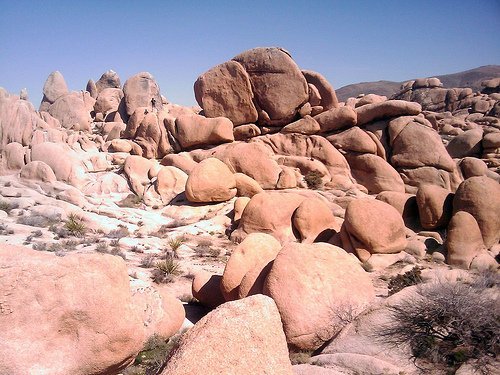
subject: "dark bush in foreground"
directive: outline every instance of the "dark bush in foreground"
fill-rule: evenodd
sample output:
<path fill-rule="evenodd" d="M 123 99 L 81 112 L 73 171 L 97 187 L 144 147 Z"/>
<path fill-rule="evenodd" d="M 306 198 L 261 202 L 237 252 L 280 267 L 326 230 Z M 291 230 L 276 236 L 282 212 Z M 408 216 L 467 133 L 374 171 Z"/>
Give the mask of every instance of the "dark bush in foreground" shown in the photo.
<path fill-rule="evenodd" d="M 498 293 L 498 277 L 495 282 L 485 283 L 481 281 L 469 284 L 463 282 L 451 283 L 436 283 L 419 287 L 417 295 L 402 302 L 395 306 L 390 307 L 393 320 L 379 332 L 379 338 L 395 346 L 405 345 L 409 344 L 415 361 L 423 366 L 427 364 L 433 364 L 449 370 L 457 369 L 462 363 L 469 362 L 475 366 L 480 373 L 487 374 L 491 373 L 493 362 L 499 352 L 500 340 L 498 335 L 500 323 L 500 302 L 493 295 Z"/>
<path fill-rule="evenodd" d="M 317 189 L 321 188 L 323 184 L 322 177 L 321 173 L 317 171 L 312 171 L 307 173 L 304 177 L 304 179 L 309 189 Z"/>

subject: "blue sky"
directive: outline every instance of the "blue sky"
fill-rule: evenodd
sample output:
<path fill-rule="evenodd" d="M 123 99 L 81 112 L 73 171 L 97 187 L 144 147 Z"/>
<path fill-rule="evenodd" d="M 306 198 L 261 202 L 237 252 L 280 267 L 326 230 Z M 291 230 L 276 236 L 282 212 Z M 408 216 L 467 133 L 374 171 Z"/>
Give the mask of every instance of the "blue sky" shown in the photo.
<path fill-rule="evenodd" d="M 163 93 L 171 102 L 187 105 L 195 104 L 192 84 L 201 73 L 247 49 L 259 46 L 280 46 L 288 50 L 301 68 L 319 71 L 337 88 L 352 83 L 377 80 L 401 80 L 456 72 L 488 64 L 500 64 L 500 0 L 468 1 L 405 1 L 248 1 L 103 1 L 42 1 L 0 0 L 0 85 L 12 93 L 26 86 L 32 102 L 38 106 L 44 81 L 51 71 L 61 70 L 70 89 L 77 90 L 84 89 L 89 78 L 96 80 L 109 68 L 119 73 L 123 84 L 130 75 L 147 70 L 155 76 Z"/>

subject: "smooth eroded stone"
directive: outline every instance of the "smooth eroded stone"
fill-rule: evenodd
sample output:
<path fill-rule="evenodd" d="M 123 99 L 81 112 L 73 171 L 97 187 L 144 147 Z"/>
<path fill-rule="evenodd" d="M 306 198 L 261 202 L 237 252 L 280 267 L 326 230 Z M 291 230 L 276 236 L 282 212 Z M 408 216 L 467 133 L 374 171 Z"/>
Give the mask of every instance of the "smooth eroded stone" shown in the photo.
<path fill-rule="evenodd" d="M 285 133 L 296 133 L 310 135 L 318 133 L 321 129 L 319 123 L 312 117 L 307 115 L 302 118 L 298 120 L 287 125 L 280 130 L 280 132 Z"/>
<path fill-rule="evenodd" d="M 146 341 L 150 322 L 143 321 L 144 313 L 140 306 L 135 304 L 131 292 L 126 264 L 121 258 L 102 254 L 73 254 L 62 257 L 17 246 L 0 245 L 0 287 L 2 294 L 0 321 L 0 355 L 0 374 L 45 374 L 64 375 L 69 374 L 82 375 L 89 374 L 118 373 L 134 359 Z"/>
<path fill-rule="evenodd" d="M 54 173 L 50 167 L 45 163 L 41 161 L 33 161 L 23 166 L 20 172 L 20 177 L 24 179 L 40 181 L 50 183 L 57 181 L 57 179 Z"/>
<path fill-rule="evenodd" d="M 419 213 L 420 221 L 423 229 L 434 229 L 446 227 L 451 217 L 453 208 L 453 194 L 448 190 L 435 185 L 421 185 L 417 192 L 416 197 Z"/>
<path fill-rule="evenodd" d="M 446 149 L 452 158 L 462 158 L 468 156 L 472 156 L 479 155 L 481 150 L 481 144 L 483 136 L 483 130 L 479 128 L 469 130 L 457 136 L 450 141 L 446 147 Z"/>
<path fill-rule="evenodd" d="M 402 100 L 386 100 L 388 101 L 364 105 L 360 107 L 356 108 L 358 126 L 361 126 L 375 120 L 393 117 L 411 115 L 417 115 L 423 110 L 419 103 L 410 102 Z"/>
<path fill-rule="evenodd" d="M 399 174 L 389 163 L 379 156 L 372 154 L 365 154 L 347 153 L 346 158 L 351 168 L 351 173 L 358 183 L 366 187 L 370 194 L 377 194 L 384 191 L 392 191 L 404 193 L 405 189 L 404 183 Z"/>
<path fill-rule="evenodd" d="M 368 275 L 362 268 L 358 261 L 342 249 L 332 245 L 321 243 L 309 244 L 287 243 L 278 254 L 270 270 L 264 285 L 264 293 L 274 299 L 279 309 L 283 326 L 288 343 L 297 349 L 312 350 L 316 349 L 338 333 L 348 323 L 342 318 L 346 313 L 355 318 L 368 305 L 373 301 L 375 295 L 372 282 Z"/>
<path fill-rule="evenodd" d="M 267 125 L 284 125 L 290 122 L 297 114 L 298 110 L 309 98 L 307 82 L 297 65 L 293 60 L 288 52 L 280 48 L 272 48 L 255 48 L 244 52 L 234 57 L 233 60 L 241 64 L 249 76 L 255 100 L 259 107 L 265 114 L 265 116 L 259 116 L 258 124 Z"/>
<path fill-rule="evenodd" d="M 83 96 L 77 93 L 71 93 L 60 96 L 49 108 L 48 111 L 50 115 L 59 120 L 61 126 L 67 129 L 86 131 L 90 130 L 91 119 L 89 111 L 86 107 Z"/>
<path fill-rule="evenodd" d="M 484 244 L 489 248 L 499 242 L 500 236 L 500 185 L 495 181 L 485 176 L 479 176 L 477 177 L 472 177 L 462 182 L 456 192 L 453 202 L 453 212 L 454 214 L 460 211 L 465 211 L 471 214 L 477 222 L 482 233 Z"/>
<path fill-rule="evenodd" d="M 236 180 L 237 196 L 240 197 L 248 197 L 250 198 L 259 193 L 263 192 L 262 188 L 258 182 L 252 178 L 242 173 L 235 173 L 234 175 Z"/>
<path fill-rule="evenodd" d="M 234 300 L 246 297 L 255 294 L 262 294 L 263 284 L 269 270 L 271 263 L 281 249 L 281 244 L 273 236 L 263 233 L 251 233 L 234 249 L 225 267 L 220 286 L 223 295 L 226 301 Z M 245 283 L 241 285 L 244 279 Z"/>
<path fill-rule="evenodd" d="M 456 166 L 452 159 L 446 150 L 437 131 L 424 124 L 422 120 L 416 117 L 401 117 L 390 121 L 388 128 L 390 137 L 390 143 L 392 147 L 392 151 L 391 164 L 396 168 L 405 168 L 434 167 L 451 172 L 455 170 Z"/>
<path fill-rule="evenodd" d="M 344 107 L 332 108 L 313 117 L 318 123 L 322 132 L 327 132 L 351 127 L 356 125 L 357 121 L 357 116 L 356 111 L 349 107 L 345 106 Z"/>
<path fill-rule="evenodd" d="M 44 84 L 43 91 L 44 96 L 43 101 L 46 101 L 52 104 L 60 97 L 68 93 L 69 91 L 63 76 L 59 71 L 53 71 L 48 77 Z"/>
<path fill-rule="evenodd" d="M 261 295 L 256 295 L 236 301 L 229 302 L 224 304 L 204 317 L 182 336 L 178 347 L 174 350 L 161 374 L 166 375 L 188 375 L 197 374 L 201 371 L 204 375 L 243 374 L 293 375 L 292 367 L 288 356 L 288 352 L 279 312 L 274 302 L 271 298 Z"/>
<path fill-rule="evenodd" d="M 319 199 L 313 198 L 308 198 L 303 201 L 294 212 L 292 218 L 293 227 L 299 232 L 301 243 L 312 243 L 322 239 L 325 243 L 335 232 L 339 232 L 340 228 L 336 222 L 333 214 L 329 207 L 324 202 Z"/>
<path fill-rule="evenodd" d="M 362 153 L 366 153 L 377 154 L 377 145 L 371 136 L 367 132 L 363 130 L 358 127 L 353 127 L 349 129 L 336 134 L 331 135 L 327 137 L 328 141 L 338 149 L 355 152 Z"/>
<path fill-rule="evenodd" d="M 234 175 L 224 163 L 215 158 L 208 158 L 196 165 L 191 172 L 187 180 L 185 189 L 186 197 L 190 202 L 200 203 L 219 202 L 223 202 L 233 198 L 236 194 L 236 181 Z"/>
<path fill-rule="evenodd" d="M 197 115 L 186 115 L 178 117 L 175 121 L 176 131 L 175 136 L 183 149 L 191 148 L 196 146 L 215 145 L 234 141 L 233 128 L 233 124 L 229 119 L 224 117 L 212 118 L 207 118 Z"/>
<path fill-rule="evenodd" d="M 483 240 L 480 229 L 477 222 L 472 215 L 465 211 L 458 211 L 453 216 L 450 221 L 448 226 L 447 237 L 445 244 L 447 251 L 447 263 L 453 266 L 465 269 L 469 269 L 472 261 L 477 255 L 486 249 Z"/>
<path fill-rule="evenodd" d="M 249 77 L 244 68 L 237 61 L 229 61 L 212 68 L 208 71 L 199 76 L 194 86 L 195 97 L 198 103 L 203 109 L 205 116 L 212 118 L 219 117 L 227 117 L 236 125 L 246 124 L 256 122 L 258 118 L 257 111 L 253 102 L 253 95 Z"/>
<path fill-rule="evenodd" d="M 220 288 L 220 284 L 222 277 L 221 275 L 217 275 L 203 270 L 196 272 L 192 285 L 192 295 L 203 305 L 211 308 L 215 308 L 222 304 L 226 301 L 223 295 Z"/>
<path fill-rule="evenodd" d="M 233 130 L 234 139 L 238 141 L 245 140 L 255 137 L 261 134 L 261 131 L 259 127 L 253 124 L 246 124 L 244 125 L 236 126 Z"/>
<path fill-rule="evenodd" d="M 291 217 L 298 206 L 305 200 L 304 196 L 292 193 L 264 192 L 253 196 L 243 212 L 238 228 L 231 234 L 231 238 L 237 241 L 243 240 L 248 234 L 257 232 L 270 234 L 282 242 L 288 239 L 295 239 L 292 228 Z"/>
<path fill-rule="evenodd" d="M 405 249 L 407 242 L 405 234 L 405 226 L 402 218 L 399 212 L 392 206 L 384 202 L 373 199 L 356 199 L 349 203 L 346 210 L 342 230 L 347 236 L 342 236 L 342 242 L 345 249 L 353 249 L 361 260 L 365 261 L 369 258 L 370 254 L 384 254 L 397 253 Z"/>
<path fill-rule="evenodd" d="M 310 105 L 318 106 L 322 106 L 324 110 L 328 110 L 332 108 L 337 108 L 339 105 L 337 97 L 335 91 L 333 87 L 324 76 L 317 72 L 309 70 L 301 70 L 308 83 L 314 86 L 317 90 L 320 97 L 320 102 L 316 104 L 316 103 Z"/>
<path fill-rule="evenodd" d="M 126 112 L 128 116 L 131 116 L 138 107 L 145 107 L 152 110 L 160 111 L 162 108 L 162 100 L 159 87 L 151 74 L 147 72 L 141 72 L 129 78 L 125 83 L 123 87 L 124 98 L 126 106 Z"/>
<path fill-rule="evenodd" d="M 181 170 L 175 167 L 169 166 L 163 166 L 159 171 L 156 177 L 155 188 L 160 196 L 163 203 L 168 204 L 169 203 L 180 194 L 184 192 L 188 176 L 188 175 Z"/>
<path fill-rule="evenodd" d="M 103 73 L 99 79 L 95 84 L 98 93 L 100 93 L 104 90 L 108 88 L 114 88 L 112 89 L 118 88 L 118 90 L 121 86 L 121 83 L 119 75 L 114 71 L 113 70 L 109 70 L 104 73 Z"/>

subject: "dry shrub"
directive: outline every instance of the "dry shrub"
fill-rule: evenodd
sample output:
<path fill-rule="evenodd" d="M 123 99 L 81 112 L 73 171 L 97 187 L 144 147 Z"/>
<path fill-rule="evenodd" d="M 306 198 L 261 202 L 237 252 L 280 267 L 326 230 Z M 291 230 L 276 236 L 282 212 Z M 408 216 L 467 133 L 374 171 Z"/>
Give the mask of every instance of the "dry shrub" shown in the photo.
<path fill-rule="evenodd" d="M 440 366 L 447 370 L 455 370 L 466 362 L 473 364 L 480 373 L 490 374 L 492 363 L 499 352 L 500 344 L 498 333 L 500 329 L 500 301 L 493 296 L 498 293 L 498 275 L 495 280 L 479 278 L 476 282 L 469 284 L 462 282 L 439 282 L 418 287 L 417 295 L 391 307 L 392 323 L 386 325 L 378 334 L 378 338 L 394 346 L 409 345 L 415 362 L 423 366 Z"/>

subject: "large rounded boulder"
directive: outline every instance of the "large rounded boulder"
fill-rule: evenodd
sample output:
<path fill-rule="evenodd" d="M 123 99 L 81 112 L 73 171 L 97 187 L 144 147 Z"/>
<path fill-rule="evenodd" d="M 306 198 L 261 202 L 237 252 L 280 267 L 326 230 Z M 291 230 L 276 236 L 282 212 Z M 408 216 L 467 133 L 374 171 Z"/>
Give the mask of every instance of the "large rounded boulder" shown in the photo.
<path fill-rule="evenodd" d="M 190 202 L 199 203 L 222 202 L 226 201 L 232 198 L 236 195 L 236 181 L 234 175 L 224 163 L 215 158 L 208 158 L 196 165 L 191 172 L 186 182 L 185 193 L 187 198 Z"/>
<path fill-rule="evenodd" d="M 488 249 L 499 242 L 500 236 L 500 185 L 495 181 L 485 176 L 472 177 L 462 182 L 456 192 L 453 202 L 453 212 L 464 211 L 470 213 L 476 220 L 481 231 L 484 243 Z"/>
<path fill-rule="evenodd" d="M 354 251 L 361 261 L 367 261 L 372 254 L 384 254 L 397 253 L 404 250 L 407 244 L 405 233 L 405 226 L 400 213 L 392 206 L 379 200 L 371 199 L 358 199 L 350 202 L 346 209 L 344 221 L 341 231 L 341 235 L 343 246 L 347 251 Z"/>
<path fill-rule="evenodd" d="M 263 233 L 251 233 L 233 251 L 226 265 L 221 282 L 221 290 L 226 300 L 228 301 L 246 297 L 249 295 L 262 293 L 263 284 L 271 263 L 281 249 L 281 244 L 273 236 Z"/>
<path fill-rule="evenodd" d="M 367 306 L 372 302 L 375 296 L 371 280 L 366 272 L 362 268 L 357 260 L 340 248 L 325 243 L 307 244 L 287 243 L 275 259 L 264 285 L 264 293 L 273 298 L 278 307 L 288 344 L 296 348 L 306 350 L 314 350 L 337 334 L 345 325 L 348 319 L 356 316 Z"/>
<path fill-rule="evenodd" d="M 130 363 L 141 349 L 148 336 L 155 333 L 171 335 L 179 329 L 184 317 L 181 305 L 167 307 L 159 295 L 132 296 L 126 264 L 121 258 L 103 254 L 74 254 L 62 257 L 17 246 L 1 245 L 0 250 L 0 287 L 2 294 L 0 313 L 0 374 L 51 374 L 58 375 L 73 374 L 77 375 L 118 373 Z M 181 316 L 177 311 L 180 306 Z"/>
<path fill-rule="evenodd" d="M 284 125 L 292 121 L 297 114 L 299 107 L 307 102 L 309 95 L 307 82 L 301 71 L 288 52 L 281 48 L 255 48 L 244 52 L 234 57 L 233 60 L 241 64 L 249 76 L 255 100 L 260 109 L 259 119 L 258 122 L 263 125 Z"/>
<path fill-rule="evenodd" d="M 273 300 L 263 295 L 256 295 L 236 301 L 229 302 L 224 304 L 204 317 L 182 337 L 178 347 L 174 350 L 161 374 L 166 375 L 184 375 L 201 374 L 208 375 L 231 374 L 293 375 L 279 313 Z"/>

